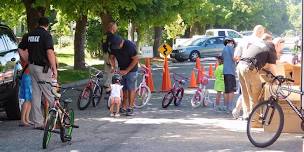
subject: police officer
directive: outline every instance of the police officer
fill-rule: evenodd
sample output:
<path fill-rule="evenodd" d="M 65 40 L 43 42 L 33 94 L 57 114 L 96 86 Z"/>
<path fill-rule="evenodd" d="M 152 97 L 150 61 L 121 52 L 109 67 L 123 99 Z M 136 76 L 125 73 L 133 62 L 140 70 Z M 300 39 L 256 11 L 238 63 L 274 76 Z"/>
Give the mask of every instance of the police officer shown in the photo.
<path fill-rule="evenodd" d="M 273 72 L 275 75 L 275 66 L 277 57 L 275 47 L 273 43 L 271 42 L 256 41 L 248 46 L 247 50 L 243 52 L 240 60 L 237 66 L 237 71 L 241 87 L 243 99 L 243 117 L 247 119 L 249 114 L 257 103 L 258 102 L 258 98 L 260 94 L 260 90 L 262 89 L 262 83 L 260 79 L 259 72 L 259 70 L 265 66 L 267 62 L 268 64 L 270 69 L 269 70 Z"/>
<path fill-rule="evenodd" d="M 31 118 L 33 122 L 36 129 L 43 129 L 44 127 L 42 110 L 41 109 L 41 97 L 43 94 L 48 101 L 49 101 L 51 106 L 53 105 L 54 101 L 54 97 L 51 92 L 50 87 L 45 84 L 38 84 L 38 81 L 43 81 L 50 82 L 55 79 L 57 81 L 57 76 L 56 57 L 54 51 L 54 49 L 52 37 L 48 31 L 49 24 L 49 20 L 45 17 L 41 17 L 38 22 L 39 26 L 35 30 L 31 31 L 20 45 L 19 48 L 24 50 L 28 49 L 28 59 L 30 64 L 29 67 L 30 73 L 32 80 L 32 103 Z"/>

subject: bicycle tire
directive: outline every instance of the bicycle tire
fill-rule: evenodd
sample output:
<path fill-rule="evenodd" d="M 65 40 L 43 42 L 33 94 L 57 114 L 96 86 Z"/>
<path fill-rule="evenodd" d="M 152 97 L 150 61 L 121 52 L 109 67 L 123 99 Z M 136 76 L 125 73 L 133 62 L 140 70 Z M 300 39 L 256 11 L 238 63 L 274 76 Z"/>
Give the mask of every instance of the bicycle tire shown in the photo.
<path fill-rule="evenodd" d="M 200 106 L 201 104 L 201 102 L 203 99 L 202 93 L 200 91 L 196 91 L 191 100 L 191 106 L 194 108 L 196 108 Z"/>
<path fill-rule="evenodd" d="M 183 88 L 179 88 L 176 93 L 176 98 L 174 100 L 174 104 L 175 106 L 179 106 L 181 104 L 184 93 L 184 89 Z"/>
<path fill-rule="evenodd" d="M 162 107 L 165 108 L 167 108 L 171 103 L 174 97 L 173 93 L 170 91 L 163 97 L 162 103 Z"/>
<path fill-rule="evenodd" d="M 96 86 L 93 92 L 92 98 L 92 102 L 91 100 L 93 107 L 99 106 L 97 105 L 99 104 L 102 97 L 103 88 L 101 87 Z M 99 94 L 98 92 L 99 90 Z"/>
<path fill-rule="evenodd" d="M 44 132 L 42 145 L 43 149 L 46 149 L 48 144 L 49 144 L 52 134 L 51 130 L 55 127 L 53 126 L 57 123 L 55 122 L 56 120 L 56 112 L 54 111 L 50 111 L 48 117 L 46 125 L 44 129 Z"/>
<path fill-rule="evenodd" d="M 79 96 L 77 103 L 78 108 L 79 110 L 83 110 L 87 108 L 89 106 L 92 96 L 92 89 L 88 87 L 86 87 Z"/>
<path fill-rule="evenodd" d="M 208 106 L 208 103 L 206 99 L 208 97 L 209 98 L 208 96 L 208 90 L 206 88 L 205 91 L 202 93 L 202 103 L 203 103 L 203 107 L 207 107 Z M 209 101 L 209 102 L 211 102 Z M 208 99 L 209 100 L 209 99 Z"/>
<path fill-rule="evenodd" d="M 262 148 L 272 145 L 278 138 L 280 135 L 282 131 L 284 123 L 284 115 L 282 109 L 278 104 L 277 101 L 272 100 L 268 100 L 258 104 L 253 110 L 249 116 L 247 124 L 247 136 L 250 141 L 254 146 Z M 268 136 L 273 133 L 273 135 L 267 140 L 265 140 L 267 136 Z M 259 121 L 254 120 L 257 115 Z M 263 122 L 266 121 L 266 123 L 262 124 L 260 122 Z M 271 123 L 271 128 L 266 129 L 268 128 Z M 254 126 L 254 125 L 258 125 L 257 124 L 261 126 Z M 258 112 L 262 110 L 262 113 Z M 260 130 L 260 128 L 262 125 L 262 127 Z M 280 122 L 275 122 L 278 121 Z M 257 141 L 260 140 L 262 141 Z"/>
<path fill-rule="evenodd" d="M 149 101 L 151 97 L 151 92 L 149 88 L 150 87 L 144 86 L 143 87 L 137 88 L 135 96 L 136 96 L 134 104 L 135 109 L 136 108 L 143 108 Z M 143 90 L 140 90 L 141 89 Z"/>
<path fill-rule="evenodd" d="M 75 115 L 74 117 L 74 112 L 72 108 L 67 109 L 66 111 L 69 115 L 70 119 L 65 115 L 63 119 L 63 123 L 65 123 L 61 125 L 60 132 L 61 141 L 64 142 L 66 142 L 70 140 L 72 136 L 73 127 L 74 123 Z"/>

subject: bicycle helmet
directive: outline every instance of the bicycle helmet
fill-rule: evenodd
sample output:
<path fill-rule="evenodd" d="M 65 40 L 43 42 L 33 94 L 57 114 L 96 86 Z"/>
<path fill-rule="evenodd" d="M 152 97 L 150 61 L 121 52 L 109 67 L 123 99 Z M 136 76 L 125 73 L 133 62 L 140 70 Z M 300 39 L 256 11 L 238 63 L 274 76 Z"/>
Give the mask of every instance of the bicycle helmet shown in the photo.
<path fill-rule="evenodd" d="M 224 39 L 224 45 L 226 46 L 229 42 L 233 42 L 235 46 L 236 44 L 233 38 L 227 37 Z"/>
<path fill-rule="evenodd" d="M 119 83 L 120 83 L 121 79 L 121 76 L 118 74 L 114 74 L 112 77 L 112 84 Z"/>

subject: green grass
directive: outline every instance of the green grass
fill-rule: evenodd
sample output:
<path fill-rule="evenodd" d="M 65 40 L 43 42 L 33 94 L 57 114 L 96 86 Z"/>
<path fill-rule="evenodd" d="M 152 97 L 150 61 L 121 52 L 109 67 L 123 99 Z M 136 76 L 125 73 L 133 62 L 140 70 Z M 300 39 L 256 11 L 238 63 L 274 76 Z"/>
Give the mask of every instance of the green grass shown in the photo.
<path fill-rule="evenodd" d="M 58 81 L 62 84 L 64 84 L 74 82 L 81 80 L 88 79 L 90 76 L 89 71 L 88 69 L 82 70 L 75 70 L 73 69 L 74 59 L 74 50 L 72 46 L 66 46 L 68 47 L 60 48 L 55 48 L 56 52 L 57 60 L 58 58 L 59 66 Z M 85 62 L 89 64 L 98 69 L 103 70 L 103 66 L 104 65 L 100 64 L 100 60 L 91 58 L 90 56 L 86 56 L 85 58 Z"/>

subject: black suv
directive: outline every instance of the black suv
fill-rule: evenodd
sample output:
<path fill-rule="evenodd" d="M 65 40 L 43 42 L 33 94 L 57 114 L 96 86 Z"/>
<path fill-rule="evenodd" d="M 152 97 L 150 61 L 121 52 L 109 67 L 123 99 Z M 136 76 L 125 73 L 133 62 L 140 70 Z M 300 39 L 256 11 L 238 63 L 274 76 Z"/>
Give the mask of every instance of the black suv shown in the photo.
<path fill-rule="evenodd" d="M 18 47 L 17 41 L 15 36 L 13 32 L 8 28 L 10 27 L 0 24 L 0 111 L 6 110 L 5 111 L 9 119 L 20 119 L 20 113 L 18 95 L 18 81 L 17 77 L 18 71 L 19 71 L 17 67 L 21 67 L 16 63 L 19 61 L 19 55 L 17 51 Z"/>

